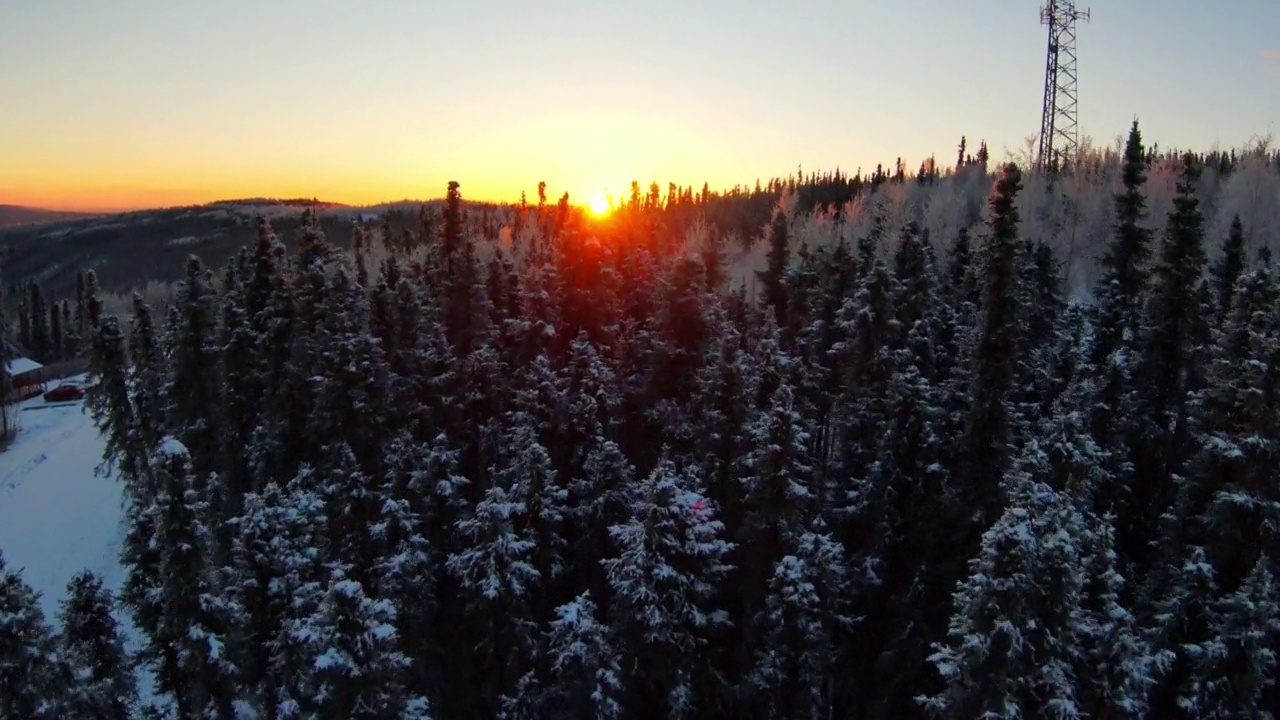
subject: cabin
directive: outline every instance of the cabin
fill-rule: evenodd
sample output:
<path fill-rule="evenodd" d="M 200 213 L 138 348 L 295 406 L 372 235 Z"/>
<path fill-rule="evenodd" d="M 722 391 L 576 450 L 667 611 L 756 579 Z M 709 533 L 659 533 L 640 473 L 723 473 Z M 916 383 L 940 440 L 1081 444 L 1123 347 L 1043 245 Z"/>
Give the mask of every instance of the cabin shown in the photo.
<path fill-rule="evenodd" d="M 7 362 L 7 370 L 14 387 L 23 387 L 28 385 L 37 384 L 41 381 L 40 374 L 43 365 L 28 358 L 19 356 L 11 359 Z"/>

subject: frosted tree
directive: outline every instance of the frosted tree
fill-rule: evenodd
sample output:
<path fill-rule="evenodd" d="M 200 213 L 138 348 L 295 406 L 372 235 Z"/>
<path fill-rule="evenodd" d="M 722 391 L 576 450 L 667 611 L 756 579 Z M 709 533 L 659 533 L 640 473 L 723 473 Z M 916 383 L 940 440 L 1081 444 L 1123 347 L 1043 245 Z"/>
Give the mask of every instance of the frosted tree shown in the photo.
<path fill-rule="evenodd" d="M 1177 512 L 1188 530 L 1200 534 L 1191 541 L 1203 543 L 1224 587 L 1235 588 L 1250 571 L 1260 552 L 1275 552 L 1275 528 L 1280 519 L 1280 491 L 1275 482 L 1275 458 L 1280 449 L 1280 405 L 1275 401 L 1274 390 L 1280 380 L 1280 329 L 1275 320 L 1280 303 L 1280 293 L 1270 268 L 1262 265 L 1242 276 L 1214 356 L 1209 363 L 1207 384 L 1194 398 L 1197 430 L 1202 433 L 1200 453 L 1186 482 L 1181 483 Z"/>
<path fill-rule="evenodd" d="M 1079 660 L 1074 628 L 1082 593 L 1080 553 L 1075 540 L 1083 530 L 1081 518 L 1063 494 L 1014 472 L 1010 506 L 982 538 L 982 551 L 972 563 L 972 574 L 958 588 L 946 641 L 930 659 L 942 677 L 946 689 L 936 695 L 920 698 L 928 710 L 941 718 L 1079 718 L 1084 714 L 1078 704 L 1075 670 Z"/>
<path fill-rule="evenodd" d="M 1240 218 L 1238 214 L 1233 217 L 1228 234 L 1222 244 L 1219 256 L 1209 269 L 1214 302 L 1216 324 L 1221 325 L 1226 319 L 1233 304 L 1233 297 L 1239 280 L 1246 268 L 1247 260 L 1244 233 Z"/>
<path fill-rule="evenodd" d="M 63 695 L 68 686 L 65 668 L 57 654 L 52 628 L 48 626 L 39 605 L 39 597 L 16 573 L 8 568 L 0 554 L 0 717 L 27 720 L 60 720 L 66 716 L 62 707 Z"/>
<path fill-rule="evenodd" d="M 551 681 L 543 698 L 543 718 L 567 720 L 588 717 L 610 720 L 623 717 L 621 660 L 609 627 L 597 620 L 597 608 L 586 592 L 571 601 L 556 608 L 555 617 L 549 624 L 546 634 Z"/>
<path fill-rule="evenodd" d="M 474 629 L 477 647 L 467 649 L 477 653 L 475 662 L 483 693 L 479 701 L 491 711 L 497 711 L 502 696 L 510 691 L 527 670 L 534 643 L 533 609 L 544 580 L 535 563 L 538 544 L 531 516 L 535 512 L 524 484 L 510 485 L 495 482 L 487 488 L 472 515 L 458 519 L 455 527 L 460 539 L 459 549 L 448 558 L 446 566 L 462 585 L 461 591 L 467 602 L 475 603 L 467 616 Z M 518 484 L 523 478 L 511 477 Z"/>
<path fill-rule="evenodd" d="M 849 614 L 848 597 L 853 585 L 841 545 L 824 532 L 819 521 L 815 526 L 787 539 L 787 552 L 774 565 L 760 624 L 762 633 L 750 678 L 753 694 L 766 708 L 765 716 L 772 718 L 817 718 L 828 716 L 834 703 L 842 664 L 840 636 L 854 623 Z"/>
<path fill-rule="evenodd" d="M 212 284 L 211 274 L 206 271 L 198 258 L 192 256 L 187 261 L 186 276 L 179 286 L 172 312 L 173 318 L 165 344 L 170 357 L 166 360 L 172 369 L 163 392 L 168 413 L 167 423 L 178 433 L 178 439 L 191 450 L 193 472 L 204 475 L 219 464 L 222 438 L 220 424 L 222 371 L 219 365 L 221 355 L 217 337 L 218 299 Z"/>
<path fill-rule="evenodd" d="M 95 574 L 85 571 L 76 575 L 67 586 L 67 595 L 61 605 L 59 647 L 71 673 L 71 684 L 67 694 L 65 717 L 69 720 L 130 720 L 139 702 L 132 660 L 125 648 L 124 636 L 114 616 L 114 597 Z"/>
<path fill-rule="evenodd" d="M 242 513 L 228 523 L 236 530 L 225 594 L 238 611 L 237 630 L 232 646 L 242 700 L 260 708 L 265 718 L 282 717 L 281 704 L 290 696 L 285 688 L 291 687 L 302 666 L 301 651 L 287 641 L 288 622 L 298 614 L 311 611 L 304 601 L 300 609 L 296 599 L 308 597 L 303 589 L 320 580 L 328 554 L 325 539 L 326 518 L 323 500 L 311 490 L 311 471 L 305 468 L 295 480 L 284 487 L 272 482 L 258 492 L 245 495 Z"/>
<path fill-rule="evenodd" d="M 710 635 L 726 625 L 726 615 L 716 604 L 717 585 L 731 569 L 723 562 L 733 546 L 723 538 L 723 523 L 715 519 L 709 502 L 700 492 L 695 478 L 665 459 L 644 479 L 627 521 L 610 529 L 619 550 L 618 556 L 603 561 L 615 599 L 611 606 L 611 626 L 618 632 L 622 651 L 628 712 L 638 717 L 688 718 L 697 712 L 697 699 L 710 700 L 714 671 L 704 655 Z"/>
<path fill-rule="evenodd" d="M 1014 418 L 1010 405 L 1010 395 L 1019 372 L 1019 363 L 1025 359 L 1019 340 L 1024 337 L 1023 316 L 1018 305 L 1022 293 L 1018 271 L 1018 214 L 1015 202 L 1021 187 L 1021 171 L 1009 163 L 996 183 L 990 198 L 989 231 L 980 249 L 983 277 L 977 341 L 971 360 L 973 368 L 972 402 L 962 440 L 966 459 L 960 490 L 965 507 L 973 513 L 977 528 L 989 525 L 998 510 L 999 492 L 992 480 L 1008 468 L 1014 434 Z"/>
<path fill-rule="evenodd" d="M 134 609 L 137 623 L 146 636 L 140 659 L 154 667 L 158 689 L 173 698 L 180 720 L 200 717 L 208 711 L 226 716 L 232 712 L 233 686 L 236 670 L 226 646 L 232 618 L 236 613 L 216 591 L 213 569 L 208 565 L 211 536 L 200 519 L 205 511 L 199 494 L 193 489 L 187 450 L 171 437 L 161 443 L 153 459 L 152 470 L 157 490 L 152 502 L 136 509 L 141 526 L 150 530 L 150 543 L 141 557 L 126 555 L 125 563 L 128 568 L 124 599 Z"/>
<path fill-rule="evenodd" d="M 405 682 L 410 660 L 400 651 L 395 623 L 397 610 L 389 600 L 371 597 L 360 583 L 350 578 L 342 564 L 332 567 L 313 613 L 299 622 L 291 623 L 288 631 L 307 659 L 302 676 L 296 679 L 299 688 L 298 709 L 303 717 L 328 718 L 426 720 L 428 705 L 425 699 L 412 693 Z"/>
<path fill-rule="evenodd" d="M 1087 533 L 1081 537 L 1084 582 L 1081 604 L 1075 619 L 1075 630 L 1080 646 L 1077 671 L 1079 708 L 1089 717 L 1118 717 L 1139 718 L 1148 717 L 1150 693 L 1173 659 L 1171 653 L 1157 653 L 1153 651 L 1135 617 L 1124 605 L 1126 580 L 1119 571 L 1111 517 L 1092 517 Z"/>
<path fill-rule="evenodd" d="M 1276 707 L 1268 703 L 1268 691 L 1274 687 L 1277 662 L 1277 642 L 1280 638 L 1280 595 L 1268 566 L 1270 561 L 1263 555 L 1238 590 L 1215 602 L 1210 612 L 1208 631 L 1203 641 L 1186 645 L 1185 650 L 1192 666 L 1190 675 L 1178 699 L 1178 705 L 1185 716 L 1215 720 L 1230 718 L 1246 718 L 1250 720 L 1272 720 Z"/>

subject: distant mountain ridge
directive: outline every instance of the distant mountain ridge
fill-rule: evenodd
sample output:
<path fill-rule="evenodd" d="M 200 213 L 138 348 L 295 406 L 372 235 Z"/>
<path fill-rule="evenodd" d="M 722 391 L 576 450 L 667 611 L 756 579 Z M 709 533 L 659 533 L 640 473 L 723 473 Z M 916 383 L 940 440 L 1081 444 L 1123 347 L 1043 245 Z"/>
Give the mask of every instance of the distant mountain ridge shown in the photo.
<path fill-rule="evenodd" d="M 0 204 L 0 227 L 9 227 L 27 225 L 35 225 L 73 220 L 96 216 L 103 213 L 85 213 L 65 211 L 51 210 L 26 206 Z"/>

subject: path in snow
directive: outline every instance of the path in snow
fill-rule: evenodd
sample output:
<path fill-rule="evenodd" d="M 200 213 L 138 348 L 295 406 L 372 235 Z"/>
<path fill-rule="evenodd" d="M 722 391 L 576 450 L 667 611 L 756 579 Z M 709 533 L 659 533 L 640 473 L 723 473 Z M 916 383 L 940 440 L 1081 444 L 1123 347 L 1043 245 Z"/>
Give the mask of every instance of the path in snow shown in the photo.
<path fill-rule="evenodd" d="M 14 414 L 21 428 L 11 447 L 0 453 L 0 549 L 10 570 L 19 570 L 24 580 L 41 594 L 46 619 L 53 624 L 67 584 L 76 573 L 88 569 L 100 575 L 108 587 L 118 592 L 122 574 L 118 559 L 121 538 L 122 488 L 114 476 L 97 477 L 94 472 L 102 457 L 103 441 L 80 402 L 50 407 L 39 397 L 19 404 Z"/>

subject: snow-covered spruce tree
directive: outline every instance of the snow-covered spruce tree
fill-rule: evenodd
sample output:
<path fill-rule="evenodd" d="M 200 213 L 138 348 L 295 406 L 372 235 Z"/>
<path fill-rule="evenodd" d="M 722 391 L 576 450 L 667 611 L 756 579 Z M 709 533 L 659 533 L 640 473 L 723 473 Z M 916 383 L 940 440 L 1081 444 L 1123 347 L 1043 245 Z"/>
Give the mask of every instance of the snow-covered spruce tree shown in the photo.
<path fill-rule="evenodd" d="M 845 370 L 842 374 L 842 386 L 835 406 L 837 415 L 833 422 L 835 438 L 832 478 L 837 485 L 830 488 L 834 504 L 852 490 L 846 482 L 840 485 L 840 478 L 867 478 L 875 459 L 878 437 L 885 418 L 884 400 L 892 373 L 891 354 L 902 334 L 892 306 L 893 279 L 882 261 L 875 257 L 852 297 L 845 300 L 837 318 L 840 339 L 831 350 L 836 360 Z M 844 540 L 849 547 L 861 545 L 861 541 Z"/>
<path fill-rule="evenodd" d="M 388 368 L 385 354 L 367 330 L 368 304 L 361 289 L 353 282 L 343 267 L 334 273 L 325 291 L 328 297 L 323 319 L 312 336 L 316 380 L 307 384 L 311 394 L 303 434 L 309 441 L 304 446 L 318 446 L 342 436 L 353 453 L 359 467 L 371 476 L 382 472 L 382 445 L 389 433 L 385 409 L 389 405 L 387 391 Z"/>
<path fill-rule="evenodd" d="M 787 289 L 785 283 L 786 270 L 790 263 L 791 258 L 789 221 L 784 211 L 780 208 L 774 211 L 768 234 L 767 269 L 758 273 L 758 280 L 762 286 L 764 303 L 772 309 L 779 326 L 784 326 L 787 313 Z"/>
<path fill-rule="evenodd" d="M 688 718 L 699 712 L 711 712 L 719 699 L 714 660 L 707 657 L 708 642 L 714 632 L 724 629 L 726 618 L 716 599 L 717 586 L 731 569 L 723 562 L 733 545 L 723 539 L 724 525 L 714 517 L 711 504 L 701 492 L 696 476 L 664 458 L 643 481 L 626 522 L 610 528 L 620 554 L 603 561 L 614 596 L 611 608 L 611 625 L 618 634 L 624 672 L 625 704 L 629 718 Z"/>
<path fill-rule="evenodd" d="M 251 490 L 252 482 L 246 450 L 260 411 L 259 345 L 246 304 L 246 275 L 249 269 L 249 255 L 246 248 L 228 263 L 219 300 L 219 333 L 215 341 L 219 357 L 221 405 L 218 410 L 217 425 L 220 431 L 218 464 L 222 494 L 228 505 L 220 510 L 225 519 L 239 514 L 236 504 Z M 226 525 L 218 531 L 225 532 Z"/>
<path fill-rule="evenodd" d="M 1210 280 L 1212 291 L 1215 325 L 1220 326 L 1225 322 L 1233 304 L 1233 298 L 1239 279 L 1246 269 L 1247 262 L 1244 233 L 1240 218 L 1237 213 L 1233 217 L 1227 237 L 1223 241 L 1218 259 L 1209 267 Z"/>
<path fill-rule="evenodd" d="M 99 470 L 111 467 L 118 468 L 126 482 L 137 484 L 146 466 L 145 454 L 139 452 L 131 441 L 132 429 L 136 423 L 129 388 L 127 346 L 118 318 L 113 315 L 102 319 L 93 336 L 90 367 L 90 383 L 86 393 L 86 406 L 104 440 L 103 462 Z"/>
<path fill-rule="evenodd" d="M 800 413 L 795 391 L 785 375 L 773 382 L 775 388 L 750 421 L 744 432 L 744 454 L 740 457 L 737 480 L 742 487 L 745 516 L 740 540 L 744 557 L 749 557 L 762 569 L 761 586 L 744 588 L 749 594 L 758 593 L 762 601 L 769 568 L 783 556 L 784 544 L 801 532 L 818 510 L 813 485 L 813 461 L 809 454 L 810 432 L 806 418 Z M 786 373 L 789 359 L 782 359 L 782 366 L 764 371 Z"/>
<path fill-rule="evenodd" d="M 1186 481 L 1181 484 L 1179 504 L 1170 520 L 1181 523 L 1194 533 L 1190 542 L 1203 543 L 1224 589 L 1236 589 L 1250 571 L 1259 554 L 1280 552 L 1275 529 L 1280 521 L 1280 488 L 1275 481 L 1275 462 L 1280 449 L 1280 402 L 1274 392 L 1280 381 L 1280 324 L 1276 323 L 1280 306 L 1280 292 L 1270 267 L 1261 265 L 1241 277 L 1230 312 L 1209 365 L 1207 386 L 1197 394 L 1194 402 L 1200 450 Z"/>
<path fill-rule="evenodd" d="M 849 613 L 849 595 L 854 585 L 842 546 L 826 533 L 820 517 L 815 516 L 811 527 L 786 538 L 784 555 L 774 564 L 763 611 L 758 622 L 760 637 L 755 656 L 756 662 L 749 677 L 752 701 L 758 701 L 759 716 L 770 718 L 819 718 L 832 716 L 846 680 L 840 670 L 845 666 L 841 655 L 842 637 L 853 623 Z"/>
<path fill-rule="evenodd" d="M 193 485 L 187 450 L 174 438 L 164 438 L 153 455 L 151 474 L 155 484 L 155 495 L 145 504 L 134 507 L 136 525 L 129 532 L 136 536 L 140 529 L 149 534 L 149 544 L 133 537 L 127 539 L 123 560 L 128 572 L 122 599 L 131 609 L 144 638 L 140 659 L 152 667 L 159 690 L 173 699 L 180 720 L 195 720 L 210 712 L 228 718 L 234 707 L 236 670 L 226 646 L 236 610 L 225 603 L 217 588 L 218 579 L 209 562 L 212 537 L 200 519 L 208 512 Z"/>
<path fill-rule="evenodd" d="M 67 690 L 64 720 L 131 720 L 138 705 L 137 683 L 131 658 L 125 648 L 124 636 L 114 616 L 114 597 L 97 576 L 85 570 L 77 575 L 68 584 L 66 597 L 61 604 L 60 621 L 61 631 L 58 641 L 62 657 L 70 669 L 71 683 Z"/>
<path fill-rule="evenodd" d="M 938 718 L 1079 718 L 1083 714 L 1078 702 L 1075 672 L 1080 651 L 1075 634 L 1083 583 L 1077 538 L 1084 532 L 1083 521 L 1066 496 L 1016 470 L 1010 475 L 1010 506 L 983 536 L 981 552 L 972 562 L 972 575 L 957 588 L 947 642 L 930 658 L 946 685 L 940 693 L 920 700 Z"/>
<path fill-rule="evenodd" d="M 1178 717 L 1185 702 L 1186 690 L 1194 671 L 1192 657 L 1203 642 L 1212 642 L 1212 604 L 1220 594 L 1214 571 L 1202 547 L 1189 546 L 1182 557 L 1174 557 L 1166 562 L 1176 563 L 1160 588 L 1162 593 L 1149 603 L 1152 618 L 1149 633 L 1154 654 L 1167 669 L 1152 692 L 1150 714 L 1154 717 Z"/>
<path fill-rule="evenodd" d="M 482 499 L 475 507 L 472 515 L 458 518 L 454 531 L 460 536 L 457 550 L 448 558 L 446 566 L 461 584 L 462 602 L 472 603 L 467 614 L 468 627 L 453 629 L 471 642 L 466 649 L 472 653 L 467 675 L 477 716 L 496 714 L 501 706 L 501 699 L 513 691 L 519 679 L 528 671 L 536 643 L 536 624 L 533 614 L 544 580 L 535 563 L 538 537 L 533 513 L 538 509 L 531 500 L 529 479 L 519 472 L 518 456 L 509 456 L 513 463 L 506 472 L 489 483 Z"/>
<path fill-rule="evenodd" d="M 541 698 L 540 717 L 549 720 L 572 720 L 589 717 L 604 720 L 614 720 L 624 717 L 621 659 L 610 627 L 597 619 L 597 606 L 591 601 L 589 593 L 584 594 L 556 608 L 554 619 L 548 624 L 546 653 L 550 669 L 550 678 Z"/>
<path fill-rule="evenodd" d="M 175 429 L 176 437 L 191 451 L 192 469 L 195 474 L 203 477 L 219 465 L 223 451 L 220 444 L 226 440 L 220 424 L 222 371 L 219 365 L 221 354 L 218 344 L 218 299 L 212 277 L 196 256 L 190 256 L 187 262 L 186 274 L 179 286 L 171 313 L 173 318 L 165 343 L 168 354 L 167 362 L 171 368 L 163 395 L 168 415 L 166 424 Z M 238 498 L 230 506 L 233 510 L 238 504 Z"/>
<path fill-rule="evenodd" d="M 925 297 L 908 330 L 905 344 L 891 353 L 892 371 L 885 398 L 885 422 L 881 428 L 876 459 L 867 477 L 855 483 L 847 522 L 858 524 L 862 543 L 850 548 L 851 562 L 868 582 L 857 591 L 856 614 L 876 621 L 859 623 L 852 635 L 854 676 L 860 697 L 894 718 L 919 712 L 913 697 L 918 691 L 930 645 L 942 636 L 947 622 L 947 602 L 956 582 L 944 580 L 944 569 L 956 552 L 950 541 L 963 530 L 952 487 L 953 432 L 961 426 L 947 408 L 951 387 L 944 367 L 955 360 L 944 356 L 947 350 L 933 342 L 946 318 L 934 293 L 928 262 L 904 275 L 897 286 L 902 293 L 910 286 Z"/>
<path fill-rule="evenodd" d="M 1130 446 L 1135 468 L 1125 520 L 1129 535 L 1135 546 L 1130 548 L 1132 561 L 1150 557 L 1136 548 L 1139 538 L 1154 538 L 1161 517 L 1174 499 L 1176 482 L 1186 470 L 1186 462 L 1196 453 L 1189 425 L 1188 404 L 1192 393 L 1203 385 L 1205 350 L 1196 343 L 1203 320 L 1198 294 L 1205 263 L 1203 220 L 1194 186 L 1198 172 L 1193 157 L 1186 155 L 1173 210 L 1152 271 L 1150 300 L 1142 333 L 1138 372 L 1143 381 L 1137 387 L 1141 417 L 1133 419 L 1140 424 Z"/>
<path fill-rule="evenodd" d="M 1247 718 L 1251 720 L 1272 720 L 1277 707 L 1269 703 L 1269 691 L 1274 687 L 1277 664 L 1277 642 L 1280 638 L 1280 591 L 1269 568 L 1270 560 L 1264 554 L 1238 589 L 1214 603 L 1210 611 L 1208 632 L 1203 642 L 1186 645 L 1185 650 L 1192 664 L 1191 673 L 1179 697 L 1179 707 L 1185 717 L 1225 720 L 1229 718 Z"/>
<path fill-rule="evenodd" d="M 1009 466 L 1014 438 L 1014 417 L 1010 407 L 1010 394 L 1025 358 L 1019 339 L 1025 336 L 1019 299 L 1022 295 L 1018 270 L 1018 212 L 1015 204 L 1021 185 L 1021 171 L 1011 162 L 996 182 L 990 200 L 989 230 L 980 248 L 983 273 L 978 337 L 971 361 L 973 369 L 972 402 L 962 441 L 965 454 L 965 465 L 959 476 L 961 502 L 973 515 L 974 536 L 991 524 L 1000 511 L 1001 497 L 996 481 Z"/>
<path fill-rule="evenodd" d="M 389 600 L 370 595 L 362 584 L 350 578 L 343 563 L 336 563 L 330 570 L 312 614 L 289 627 L 292 641 L 305 657 L 300 677 L 294 678 L 297 689 L 297 710 L 302 717 L 325 718 L 350 718 L 354 720 L 427 720 L 429 707 L 425 698 L 413 692 L 406 681 L 410 660 L 400 651 L 395 623 L 397 610 Z"/>
<path fill-rule="evenodd" d="M 1153 650 L 1137 620 L 1124 603 L 1126 581 L 1117 567 L 1118 557 L 1115 551 L 1113 520 L 1109 517 L 1088 516 L 1088 531 L 1080 538 L 1084 585 L 1074 628 L 1079 646 L 1076 670 L 1078 706 L 1086 717 L 1131 718 L 1148 718 L 1150 693 L 1172 659 L 1170 653 L 1158 653 Z"/>
<path fill-rule="evenodd" d="M 426 687 L 430 673 L 439 671 L 433 651 L 438 652 L 440 643 L 433 640 L 438 587 L 448 549 L 444 537 L 435 530 L 435 544 L 432 537 L 436 526 L 451 521 L 457 511 L 456 505 L 465 481 L 451 474 L 452 455 L 447 448 L 415 443 L 405 431 L 387 443 L 386 456 L 387 471 L 376 491 L 380 509 L 380 519 L 371 531 L 376 555 L 376 583 L 380 596 L 389 600 L 397 609 L 397 626 L 401 647 L 410 662 L 409 673 L 414 686 Z"/>
<path fill-rule="evenodd" d="M 133 404 L 133 425 L 130 429 L 129 442 L 134 452 L 141 456 L 149 455 L 157 446 L 168 425 L 166 407 L 165 390 L 168 386 L 168 368 L 150 307 L 139 292 L 135 292 L 132 297 L 133 315 L 128 342 L 129 362 L 127 370 L 129 394 Z M 154 492 L 154 488 L 146 488 L 147 492 Z"/>
<path fill-rule="evenodd" d="M 63 706 L 64 693 L 69 687 L 67 671 L 57 654 L 52 628 L 47 624 L 39 604 L 39 597 L 22 579 L 18 573 L 9 569 L 0 554 L 0 717 L 15 720 L 60 720 L 66 716 Z"/>
<path fill-rule="evenodd" d="M 300 615 L 304 617 L 311 612 L 304 589 L 323 578 L 323 563 L 330 557 L 325 539 L 325 509 L 322 499 L 312 491 L 311 473 L 308 469 L 284 487 L 272 482 L 260 491 L 245 495 L 241 514 L 228 522 L 234 529 L 234 543 L 223 592 L 237 609 L 236 628 L 230 649 L 238 672 L 238 700 L 257 709 L 261 717 L 273 720 L 286 716 L 303 663 L 301 651 L 288 639 L 289 621 Z"/>

